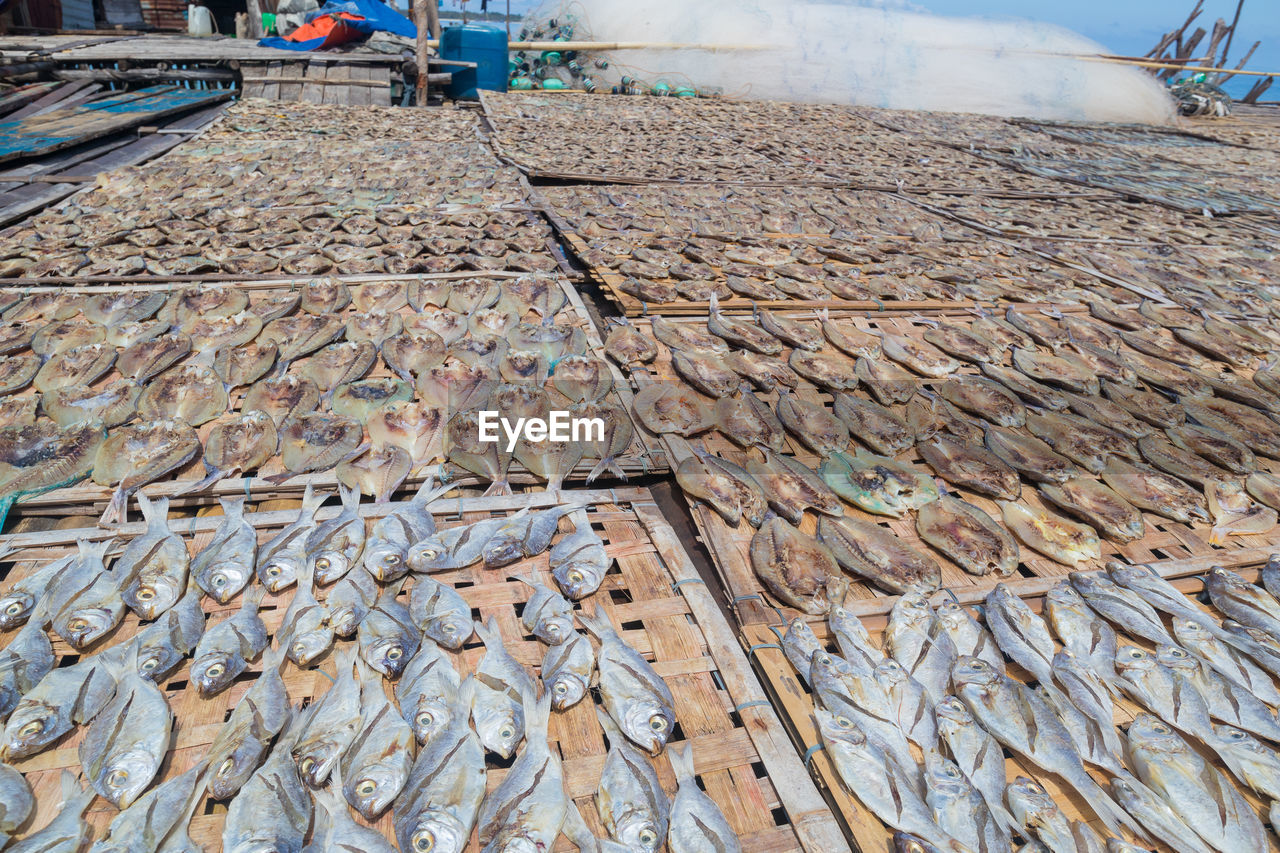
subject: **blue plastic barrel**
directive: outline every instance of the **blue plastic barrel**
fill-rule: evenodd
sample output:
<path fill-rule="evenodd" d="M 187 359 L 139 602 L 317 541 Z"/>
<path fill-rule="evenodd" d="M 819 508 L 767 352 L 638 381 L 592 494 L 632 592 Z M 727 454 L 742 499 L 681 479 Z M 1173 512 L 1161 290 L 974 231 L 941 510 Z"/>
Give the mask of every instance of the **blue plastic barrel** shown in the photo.
<path fill-rule="evenodd" d="M 478 99 L 477 89 L 506 92 L 507 88 L 509 61 L 507 36 L 504 29 L 479 23 L 469 23 L 443 29 L 440 41 L 440 56 L 444 59 L 476 62 L 476 69 L 455 69 L 448 92 L 452 99 Z"/>

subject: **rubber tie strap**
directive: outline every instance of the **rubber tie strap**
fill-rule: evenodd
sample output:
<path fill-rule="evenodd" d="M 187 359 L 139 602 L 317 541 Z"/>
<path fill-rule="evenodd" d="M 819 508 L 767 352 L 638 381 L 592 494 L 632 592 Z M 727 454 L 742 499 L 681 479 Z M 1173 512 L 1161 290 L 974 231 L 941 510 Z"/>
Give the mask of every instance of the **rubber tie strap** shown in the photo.
<path fill-rule="evenodd" d="M 705 581 L 700 578 L 687 578 L 674 582 L 672 585 L 673 591 L 679 591 L 679 589 L 683 584 L 692 583 L 697 583 L 705 585 Z"/>
<path fill-rule="evenodd" d="M 872 297 L 871 301 L 872 301 L 877 305 L 877 309 L 879 312 L 883 312 L 887 310 L 884 302 L 876 297 Z"/>
<path fill-rule="evenodd" d="M 773 643 L 760 643 L 750 646 L 747 650 L 748 655 L 755 653 L 759 649 L 769 648 L 770 649 L 776 649 L 782 652 L 782 648 L 779 644 Z"/>
<path fill-rule="evenodd" d="M 739 704 L 734 707 L 734 711 L 740 714 L 743 710 L 754 707 L 771 707 L 771 704 L 765 700 L 754 700 Z"/>
<path fill-rule="evenodd" d="M 805 752 L 803 760 L 807 769 L 814 754 L 819 751 L 825 748 L 823 744 L 819 743 L 811 746 Z"/>

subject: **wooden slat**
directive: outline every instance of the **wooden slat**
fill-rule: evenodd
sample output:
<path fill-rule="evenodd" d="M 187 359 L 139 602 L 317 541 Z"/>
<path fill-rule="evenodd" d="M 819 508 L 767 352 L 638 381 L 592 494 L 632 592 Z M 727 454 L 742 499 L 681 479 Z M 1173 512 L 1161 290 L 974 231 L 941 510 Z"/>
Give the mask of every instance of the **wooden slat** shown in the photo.
<path fill-rule="evenodd" d="M 324 102 L 325 87 L 311 82 L 312 81 L 322 81 L 326 79 L 326 73 L 330 66 L 317 63 L 308 63 L 305 76 L 308 82 L 302 85 L 301 100 L 312 103 L 319 104 Z"/>

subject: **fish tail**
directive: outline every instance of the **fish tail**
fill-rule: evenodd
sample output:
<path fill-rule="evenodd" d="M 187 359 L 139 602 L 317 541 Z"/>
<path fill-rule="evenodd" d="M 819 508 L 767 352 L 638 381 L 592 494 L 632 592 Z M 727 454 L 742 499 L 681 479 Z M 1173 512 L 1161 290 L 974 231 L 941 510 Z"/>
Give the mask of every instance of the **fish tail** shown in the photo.
<path fill-rule="evenodd" d="M 620 730 L 613 720 L 604 709 L 598 707 L 596 711 L 597 718 L 611 746 L 621 745 L 623 736 Z"/>
<path fill-rule="evenodd" d="M 483 641 L 486 647 L 497 644 L 501 644 L 501 637 L 497 625 L 495 617 L 491 616 L 483 623 L 478 621 L 474 622 L 474 628 L 475 632 Z"/>
<path fill-rule="evenodd" d="M 175 493 L 175 495 L 182 495 L 194 492 L 203 491 L 220 480 L 231 476 L 239 472 L 239 469 L 234 467 L 225 471 L 210 467 L 206 463 L 206 476 L 200 480 L 182 488 Z"/>
<path fill-rule="evenodd" d="M 246 609 L 258 610 L 266 594 L 266 588 L 258 584 L 252 584 L 244 591 L 244 600 L 241 606 Z"/>
<path fill-rule="evenodd" d="M 564 822 L 561 830 L 565 836 L 582 851 L 596 851 L 600 849 L 598 841 L 586 824 L 575 803 L 570 798 L 566 800 L 566 812 Z M 716 298 L 712 293 L 712 299 Z"/>
<path fill-rule="evenodd" d="M 540 699 L 537 695 L 536 688 L 523 690 L 521 697 L 525 721 L 526 738 L 533 739 L 529 736 L 535 732 L 544 734 L 548 729 L 551 711 L 552 695 L 551 690 L 544 690 Z"/>
<path fill-rule="evenodd" d="M 504 478 L 493 482 L 483 494 L 484 497 L 495 496 L 503 496 L 512 494 L 511 487 L 507 480 Z"/>
<path fill-rule="evenodd" d="M 1073 781 L 1073 787 L 1087 801 L 1094 812 L 1113 833 L 1120 835 L 1120 826 L 1126 827 L 1140 838 L 1144 839 L 1148 837 L 1142 826 L 1132 818 L 1086 773 L 1082 771 L 1078 780 Z"/>
<path fill-rule="evenodd" d="M 668 744 L 666 749 L 673 771 L 678 783 L 683 784 L 687 781 L 692 783 L 696 775 L 692 752 L 691 744 L 686 743 L 680 746 Z"/>
<path fill-rule="evenodd" d="M 243 518 L 246 499 L 243 495 L 236 495 L 219 498 L 219 502 L 223 509 L 225 517 L 234 518 Z"/>
<path fill-rule="evenodd" d="M 459 708 L 464 708 L 470 710 L 474 702 L 476 687 L 477 683 L 473 675 L 469 675 L 460 682 L 457 694 L 457 704 Z"/>
<path fill-rule="evenodd" d="M 121 482 L 112 495 L 103 514 L 99 519 L 99 523 L 104 526 L 114 523 L 121 519 L 127 504 L 128 494 Z"/>
<path fill-rule="evenodd" d="M 343 512 L 349 514 L 357 514 L 362 492 L 357 489 L 349 489 L 343 484 L 339 482 L 339 494 Z"/>
<path fill-rule="evenodd" d="M 524 575 L 511 574 L 507 576 L 513 580 L 521 582 L 528 586 L 536 588 L 538 586 L 537 582 L 529 577 Z"/>
<path fill-rule="evenodd" d="M 283 646 L 268 646 L 261 660 L 263 671 L 268 672 L 273 669 L 278 671 L 287 657 L 286 650 Z"/>
<path fill-rule="evenodd" d="M 437 486 L 434 476 L 426 477 L 412 500 L 421 504 L 428 504 L 457 488 L 457 484 L 446 483 Z"/>
<path fill-rule="evenodd" d="M 591 634 L 602 641 L 607 635 L 617 634 L 607 615 L 596 609 L 589 616 L 584 609 L 577 611 L 576 615 L 581 625 Z"/>

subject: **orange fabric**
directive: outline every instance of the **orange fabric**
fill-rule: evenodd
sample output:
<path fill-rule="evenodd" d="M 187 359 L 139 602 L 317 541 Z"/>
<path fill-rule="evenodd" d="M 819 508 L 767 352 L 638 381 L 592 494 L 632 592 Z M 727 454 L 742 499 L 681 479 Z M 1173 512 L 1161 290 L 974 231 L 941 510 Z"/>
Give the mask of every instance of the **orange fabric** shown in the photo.
<path fill-rule="evenodd" d="M 326 46 L 351 40 L 351 36 L 341 32 L 335 33 L 334 29 L 339 27 L 339 19 L 357 21 L 364 20 L 363 17 L 343 12 L 336 16 L 326 15 L 319 17 L 295 30 L 286 37 L 290 41 L 301 42 L 324 37 Z M 349 28 L 342 26 L 340 30 L 351 32 Z"/>

